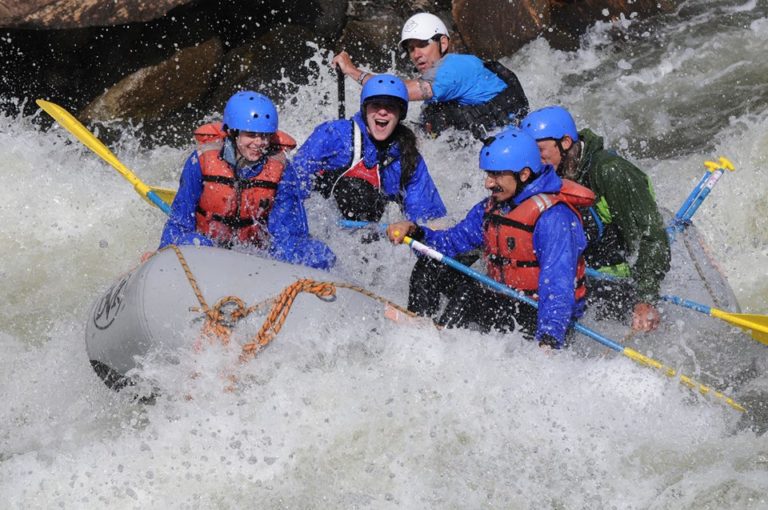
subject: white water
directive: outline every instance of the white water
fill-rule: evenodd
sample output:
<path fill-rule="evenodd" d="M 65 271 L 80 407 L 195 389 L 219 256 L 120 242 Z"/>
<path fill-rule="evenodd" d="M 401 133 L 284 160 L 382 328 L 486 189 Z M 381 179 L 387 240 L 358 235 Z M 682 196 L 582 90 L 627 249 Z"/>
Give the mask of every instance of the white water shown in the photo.
<path fill-rule="evenodd" d="M 253 362 L 235 369 L 243 385 L 234 393 L 224 393 L 219 372 L 233 366 L 237 354 L 217 347 L 170 367 L 148 359 L 143 374 L 165 390 L 153 406 L 107 390 L 90 370 L 82 334 L 90 301 L 157 244 L 164 217 L 139 199 L 119 175 L 60 129 L 41 131 L 30 118 L 0 117 L 4 185 L 0 191 L 0 396 L 0 499 L 7 508 L 238 508 L 260 506 L 271 508 L 767 508 L 768 500 L 768 418 L 758 405 L 768 392 L 765 374 L 726 391 L 758 409 L 751 420 L 609 350 L 595 347 L 586 337 L 573 350 L 547 356 L 515 335 L 501 336 L 393 325 L 369 333 L 341 321 L 332 337 L 309 330 L 306 338 L 277 340 Z M 768 312 L 768 244 L 765 196 L 768 161 L 768 61 L 764 53 L 768 32 L 766 2 L 687 2 L 672 23 L 618 44 L 608 37 L 607 27 L 597 26 L 575 55 L 554 51 L 539 40 L 504 62 L 519 73 L 534 108 L 558 101 L 571 108 L 579 119 L 632 157 L 653 177 L 660 204 L 674 211 L 703 173 L 702 161 L 726 155 L 738 169 L 722 179 L 695 217 L 746 312 Z M 338 272 L 404 304 L 412 256 L 402 247 L 357 244 L 360 235 L 332 229 L 333 213 L 321 200 L 308 203 L 314 232 L 328 238 L 341 258 Z M 673 366 L 686 365 L 685 349 L 736 349 L 765 367 L 766 350 L 745 336 L 737 338 L 749 347 L 706 336 L 711 319 L 693 313 L 669 318 L 658 340 L 642 337 L 628 340 L 634 348 Z M 462 151 L 442 139 L 422 141 L 422 150 L 454 219 L 483 195 L 474 147 Z M 141 148 L 129 129 L 111 149 L 144 180 L 155 185 L 174 187 L 188 148 Z M 297 104 L 283 107 L 281 127 L 302 141 L 316 123 L 335 116 L 336 104 L 318 105 L 336 87 L 330 73 L 314 87 L 301 88 Z M 620 341 L 627 328 L 591 322 L 593 327 Z M 358 85 L 347 83 L 348 111 L 355 109 Z M 727 379 L 732 367 L 723 363 L 714 374 Z"/>

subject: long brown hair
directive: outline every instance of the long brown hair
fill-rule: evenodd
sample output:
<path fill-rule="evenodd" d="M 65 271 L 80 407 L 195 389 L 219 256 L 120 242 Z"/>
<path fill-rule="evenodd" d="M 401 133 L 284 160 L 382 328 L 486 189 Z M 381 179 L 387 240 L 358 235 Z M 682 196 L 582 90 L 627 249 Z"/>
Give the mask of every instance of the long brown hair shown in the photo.
<path fill-rule="evenodd" d="M 401 168 L 400 189 L 402 194 L 405 195 L 405 191 L 415 172 L 420 156 L 417 146 L 417 141 L 415 133 L 401 122 L 399 122 L 393 134 L 394 138 L 400 149 L 400 164 Z"/>

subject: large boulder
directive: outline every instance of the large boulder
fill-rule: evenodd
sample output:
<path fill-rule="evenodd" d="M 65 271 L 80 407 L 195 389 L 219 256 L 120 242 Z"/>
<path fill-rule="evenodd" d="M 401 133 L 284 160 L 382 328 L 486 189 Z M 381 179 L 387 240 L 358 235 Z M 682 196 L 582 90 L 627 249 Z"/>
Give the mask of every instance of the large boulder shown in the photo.
<path fill-rule="evenodd" d="M 285 25 L 280 27 L 275 26 L 272 30 L 243 45 L 228 52 L 223 58 L 221 68 L 216 81 L 213 85 L 214 89 L 206 108 L 210 111 L 221 111 L 227 99 L 236 91 L 246 89 L 261 91 L 277 102 L 282 101 L 284 97 L 295 92 L 298 84 L 306 84 L 310 75 L 317 73 L 317 69 L 312 69 L 312 57 L 317 53 L 314 45 L 307 44 L 315 35 L 308 28 L 295 25 Z"/>
<path fill-rule="evenodd" d="M 81 113 L 81 118 L 87 121 L 117 119 L 153 120 L 176 112 L 199 101 L 209 91 L 223 53 L 221 42 L 215 37 L 202 44 L 182 49 L 165 62 L 144 68 L 125 77 L 88 105 Z"/>
<path fill-rule="evenodd" d="M 452 14 L 456 29 L 468 51 L 486 59 L 493 59 L 511 55 L 528 42 L 540 36 L 544 37 L 555 47 L 561 49 L 575 49 L 578 45 L 579 36 L 598 20 L 609 21 L 622 17 L 629 18 L 639 17 L 644 18 L 674 9 L 675 0 L 522 0 L 514 2 L 507 0 L 453 0 Z"/>
<path fill-rule="evenodd" d="M 586 29 L 597 21 L 612 21 L 622 18 L 646 18 L 661 13 L 671 12 L 675 7 L 675 0 L 580 0 L 576 2 L 564 0 L 551 0 L 551 19 L 552 27 L 543 34 L 554 48 L 572 50 L 578 48 L 580 36 L 585 33 Z"/>
<path fill-rule="evenodd" d="M 192 0 L 123 0 L 115 1 L 93 0 L 25 0 L 17 2 L 0 2 L 0 28 L 66 29 L 99 26 L 109 26 L 137 22 L 145 22 L 161 17 L 173 8 L 187 3 Z"/>
<path fill-rule="evenodd" d="M 486 59 L 495 59 L 512 54 L 528 42 L 536 38 L 550 22 L 549 0 L 524 0 L 513 2 L 506 0 L 454 0 L 452 12 L 457 31 L 469 52 Z"/>

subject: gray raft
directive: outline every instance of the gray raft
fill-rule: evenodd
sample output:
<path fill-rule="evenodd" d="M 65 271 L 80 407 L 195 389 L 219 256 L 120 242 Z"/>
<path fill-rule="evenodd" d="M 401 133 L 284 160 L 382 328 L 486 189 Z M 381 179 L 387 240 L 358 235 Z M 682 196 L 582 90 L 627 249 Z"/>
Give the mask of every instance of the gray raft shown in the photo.
<path fill-rule="evenodd" d="M 191 348 L 204 323 L 204 314 L 190 309 L 200 308 L 200 303 L 175 251 L 168 249 L 160 252 L 132 271 L 124 275 L 97 299 L 91 310 L 86 328 L 86 349 L 91 364 L 108 386 L 118 388 L 127 382 L 126 377 L 141 358 L 153 350 L 168 352 L 181 348 Z M 237 296 L 249 306 L 277 296 L 285 288 L 296 281 L 305 278 L 320 281 L 338 281 L 328 273 L 302 266 L 292 265 L 234 251 L 216 248 L 184 246 L 180 249 L 207 304 L 212 306 L 225 296 Z M 339 287 L 335 299 L 327 300 L 308 293 L 299 293 L 279 335 L 310 335 L 322 328 L 331 328 L 341 320 L 380 321 L 383 317 L 383 304 L 351 290 Z M 259 319 L 259 326 L 268 311 L 267 307 Z M 250 336 L 259 331 L 255 326 Z"/>

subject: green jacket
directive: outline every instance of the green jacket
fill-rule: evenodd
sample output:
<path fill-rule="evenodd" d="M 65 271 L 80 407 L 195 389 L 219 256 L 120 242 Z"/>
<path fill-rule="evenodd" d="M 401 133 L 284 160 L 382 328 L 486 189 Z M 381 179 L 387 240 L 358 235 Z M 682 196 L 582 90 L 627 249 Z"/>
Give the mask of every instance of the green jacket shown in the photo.
<path fill-rule="evenodd" d="M 648 176 L 634 165 L 613 152 L 604 149 L 603 139 L 587 128 L 578 133 L 583 144 L 576 181 L 594 190 L 597 198 L 595 209 L 603 223 L 607 226 L 604 246 L 591 246 L 592 253 L 602 251 L 602 259 L 614 264 L 619 259 L 624 263 L 634 260 L 629 273 L 635 281 L 638 301 L 654 303 L 658 300 L 660 284 L 670 267 L 670 250 L 668 238 L 653 192 Z"/>

